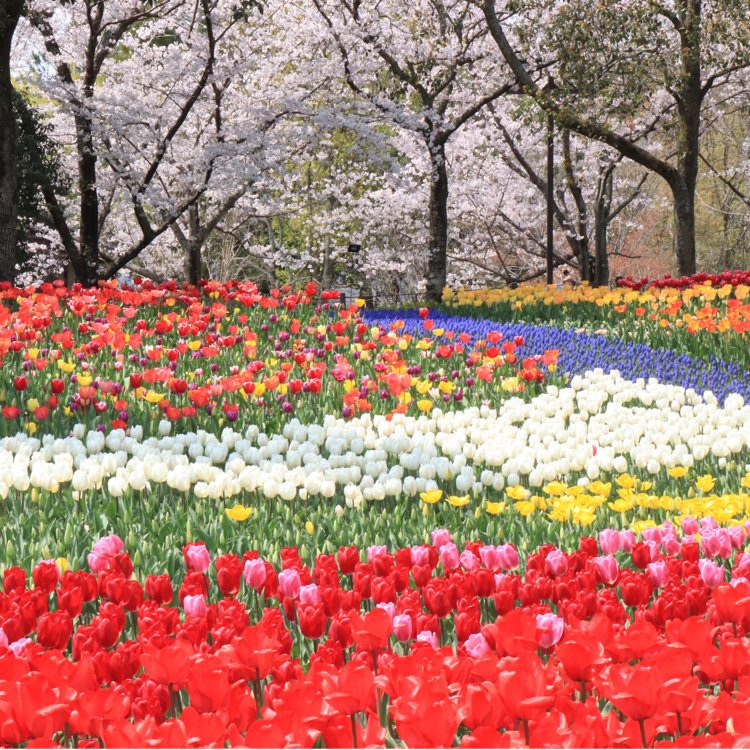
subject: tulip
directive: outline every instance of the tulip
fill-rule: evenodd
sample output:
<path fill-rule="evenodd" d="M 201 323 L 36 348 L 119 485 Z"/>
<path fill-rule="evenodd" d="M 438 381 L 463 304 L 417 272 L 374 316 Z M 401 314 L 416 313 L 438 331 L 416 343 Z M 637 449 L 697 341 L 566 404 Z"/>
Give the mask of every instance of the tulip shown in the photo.
<path fill-rule="evenodd" d="M 652 562 L 647 565 L 646 571 L 649 577 L 650 582 L 654 588 L 660 588 L 666 585 L 669 580 L 669 572 L 667 564 L 661 560 L 656 562 Z"/>
<path fill-rule="evenodd" d="M 246 584 L 257 591 L 263 587 L 266 581 L 266 567 L 264 561 L 260 559 L 252 559 L 245 562 L 243 570 L 243 576 Z"/>
<path fill-rule="evenodd" d="M 373 559 L 378 556 L 387 554 L 387 545 L 372 545 L 368 547 L 367 554 L 368 562 L 372 563 Z"/>
<path fill-rule="evenodd" d="M 620 543 L 622 548 L 625 552 L 630 553 L 635 543 L 635 535 L 633 531 L 628 529 L 619 533 L 620 537 Z"/>
<path fill-rule="evenodd" d="M 701 538 L 703 553 L 708 557 L 720 557 L 725 559 L 730 557 L 732 552 L 732 541 L 727 529 L 715 529 L 717 530 L 703 531 Z"/>
<path fill-rule="evenodd" d="M 536 618 L 537 628 L 536 635 L 538 644 L 542 648 L 549 648 L 561 640 L 564 630 L 564 619 L 552 613 L 539 614 Z"/>
<path fill-rule="evenodd" d="M 430 630 L 426 630 L 417 634 L 416 639 L 417 642 L 425 643 L 432 647 L 432 648 L 437 649 L 439 645 L 438 637 L 437 634 Z"/>
<path fill-rule="evenodd" d="M 460 562 L 465 571 L 472 571 L 478 569 L 480 566 L 480 559 L 470 550 L 464 550 L 460 556 Z"/>
<path fill-rule="evenodd" d="M 183 601 L 183 605 L 186 615 L 192 616 L 203 617 L 208 613 L 208 607 L 204 595 L 200 594 L 194 595 L 186 595 Z"/>
<path fill-rule="evenodd" d="M 322 604 L 321 593 L 320 595 L 319 587 L 313 583 L 312 584 L 301 586 L 299 590 L 299 601 L 303 604 L 310 604 L 318 606 Z"/>
<path fill-rule="evenodd" d="M 404 614 L 394 616 L 393 621 L 393 633 L 398 640 L 403 643 L 411 639 L 413 630 L 412 618 L 408 615 Z"/>
<path fill-rule="evenodd" d="M 598 577 L 601 582 L 609 586 L 613 585 L 618 581 L 620 570 L 616 558 L 612 555 L 595 557 L 593 561 L 596 571 Z"/>
<path fill-rule="evenodd" d="M 520 563 L 517 551 L 513 545 L 509 543 L 499 546 L 497 550 L 500 556 L 500 565 L 503 570 L 514 570 L 518 568 Z"/>
<path fill-rule="evenodd" d="M 681 547 L 680 542 L 676 535 L 670 534 L 665 534 L 662 538 L 661 544 L 666 554 L 670 556 L 674 556 L 679 555 Z"/>
<path fill-rule="evenodd" d="M 299 573 L 293 569 L 287 569 L 281 571 L 278 576 L 278 584 L 279 590 L 284 597 L 294 598 L 299 594 L 301 587 L 301 582 Z"/>
<path fill-rule="evenodd" d="M 446 529 L 436 529 L 431 532 L 431 536 L 432 542 L 435 547 L 439 548 L 444 545 L 448 544 L 452 541 L 450 532 Z"/>
<path fill-rule="evenodd" d="M 411 547 L 411 562 L 412 566 L 421 565 L 429 565 L 429 547 L 422 545 Z"/>
<path fill-rule="evenodd" d="M 566 554 L 560 550 L 552 550 L 547 557 L 545 561 L 545 570 L 549 576 L 564 576 L 568 569 L 568 559 Z"/>
<path fill-rule="evenodd" d="M 600 532 L 598 537 L 601 550 L 603 555 L 611 555 L 616 553 L 620 549 L 621 543 L 620 534 L 618 531 L 611 529 L 605 529 Z"/>
<path fill-rule="evenodd" d="M 700 531 L 700 527 L 698 522 L 696 518 L 692 517 L 686 517 L 681 520 L 681 525 L 683 533 L 687 535 L 694 535 Z"/>
<path fill-rule="evenodd" d="M 459 556 L 458 547 L 452 543 L 448 543 L 439 547 L 439 554 L 441 563 L 445 569 L 454 569 L 458 567 L 460 558 Z"/>
<path fill-rule="evenodd" d="M 486 568 L 494 571 L 499 570 L 502 566 L 502 556 L 499 549 L 493 545 L 485 545 L 479 548 L 479 556 L 482 563 Z"/>
<path fill-rule="evenodd" d="M 486 638 L 480 633 L 473 633 L 468 637 L 464 643 L 464 646 L 468 655 L 476 659 L 480 659 L 490 652 L 491 648 Z"/>
<path fill-rule="evenodd" d="M 704 583 L 711 589 L 715 588 L 718 584 L 724 580 L 724 569 L 712 561 L 701 559 L 699 563 L 700 576 Z"/>
<path fill-rule="evenodd" d="M 208 570 L 211 561 L 210 554 L 203 542 L 197 543 L 188 543 L 183 549 L 186 564 L 189 569 L 200 573 L 204 573 Z"/>

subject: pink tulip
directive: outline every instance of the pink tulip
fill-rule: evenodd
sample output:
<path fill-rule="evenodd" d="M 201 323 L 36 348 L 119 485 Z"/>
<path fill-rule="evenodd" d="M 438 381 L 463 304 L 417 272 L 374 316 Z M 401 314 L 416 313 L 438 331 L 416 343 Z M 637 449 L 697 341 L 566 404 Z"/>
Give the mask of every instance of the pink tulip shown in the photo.
<path fill-rule="evenodd" d="M 726 529 L 717 529 L 703 532 L 701 538 L 703 553 L 707 557 L 721 557 L 726 559 L 731 556 L 732 548 L 731 537 Z"/>
<path fill-rule="evenodd" d="M 260 559 L 254 559 L 246 561 L 243 570 L 243 576 L 246 584 L 258 592 L 265 584 L 267 575 L 264 561 Z"/>
<path fill-rule="evenodd" d="M 491 651 L 490 645 L 484 636 L 480 633 L 472 633 L 466 640 L 464 644 L 467 654 L 473 658 L 478 659 L 482 658 Z"/>
<path fill-rule="evenodd" d="M 724 569 L 715 563 L 705 559 L 701 559 L 699 562 L 700 576 L 704 583 L 711 589 L 715 588 L 720 582 L 724 580 Z"/>
<path fill-rule="evenodd" d="M 434 529 L 431 533 L 432 542 L 434 546 L 440 548 L 440 547 L 450 543 L 452 540 L 450 532 L 446 529 Z"/>
<path fill-rule="evenodd" d="M 469 549 L 463 551 L 460 556 L 460 562 L 465 571 L 470 571 L 478 569 L 481 564 L 479 558 Z"/>
<path fill-rule="evenodd" d="M 662 538 L 662 531 L 657 527 L 647 527 L 643 529 L 642 534 L 643 539 L 648 542 L 655 542 L 660 545 Z"/>
<path fill-rule="evenodd" d="M 497 550 L 500 556 L 500 565 L 505 570 L 516 570 L 519 566 L 519 559 L 518 554 L 515 548 L 512 544 L 508 543 L 500 546 Z"/>
<path fill-rule="evenodd" d="M 411 546 L 411 561 L 412 565 L 425 565 L 429 563 L 429 548 L 423 545 Z"/>
<path fill-rule="evenodd" d="M 458 567 L 460 558 L 457 546 L 453 543 L 449 543 L 439 547 L 440 560 L 444 568 L 449 569 L 454 569 Z"/>
<path fill-rule="evenodd" d="M 636 540 L 635 535 L 633 531 L 628 529 L 619 533 L 621 546 L 623 550 L 627 553 L 631 552 Z"/>
<path fill-rule="evenodd" d="M 604 529 L 599 534 L 598 540 L 603 555 L 610 555 L 614 554 L 619 550 L 621 545 L 620 534 L 618 531 L 611 529 Z"/>
<path fill-rule="evenodd" d="M 312 582 L 311 584 L 299 587 L 299 600 L 301 604 L 311 604 L 318 606 L 322 604 L 322 598 L 318 586 Z"/>
<path fill-rule="evenodd" d="M 711 516 L 707 516 L 701 519 L 701 534 L 709 530 L 714 530 L 719 528 L 718 522 Z"/>
<path fill-rule="evenodd" d="M 13 652 L 16 657 L 20 657 L 24 649 L 27 645 L 32 645 L 33 641 L 27 637 L 23 637 L 8 645 L 9 650 Z"/>
<path fill-rule="evenodd" d="M 368 562 L 371 563 L 377 557 L 387 554 L 387 549 L 386 545 L 370 545 L 367 550 Z"/>
<path fill-rule="evenodd" d="M 662 561 L 649 563 L 646 569 L 651 583 L 654 588 L 662 588 L 669 580 L 669 572 L 667 564 Z"/>
<path fill-rule="evenodd" d="M 121 538 L 117 534 L 113 534 L 101 538 L 95 543 L 92 551 L 88 556 L 88 563 L 91 570 L 97 574 L 108 568 L 110 559 L 120 553 L 124 548 L 124 544 Z"/>
<path fill-rule="evenodd" d="M 745 541 L 746 537 L 746 533 L 742 526 L 734 526 L 729 529 L 729 534 L 731 542 L 733 548 L 738 549 L 742 547 Z"/>
<path fill-rule="evenodd" d="M 296 570 L 292 569 L 281 570 L 278 576 L 278 586 L 279 590 L 284 597 L 294 598 L 299 594 L 301 586 L 301 582 L 299 574 Z"/>
<path fill-rule="evenodd" d="M 417 634 L 416 639 L 417 642 L 423 642 L 428 644 L 437 650 L 439 643 L 437 634 L 430 630 L 426 630 Z"/>
<path fill-rule="evenodd" d="M 413 630 L 412 621 L 411 616 L 404 614 L 396 615 L 393 619 L 393 632 L 396 638 L 401 642 L 405 642 L 411 639 Z"/>
<path fill-rule="evenodd" d="M 499 570 L 502 566 L 502 555 L 499 549 L 493 545 L 485 545 L 479 549 L 479 556 L 482 563 L 485 567 L 491 570 Z"/>
<path fill-rule="evenodd" d="M 700 528 L 699 524 L 696 518 L 692 517 L 684 517 L 681 522 L 682 530 L 684 534 L 693 535 L 699 532 Z"/>
<path fill-rule="evenodd" d="M 548 554 L 545 561 L 545 570 L 549 576 L 564 576 L 568 569 L 568 559 L 566 554 L 560 550 L 555 549 Z"/>
<path fill-rule="evenodd" d="M 392 622 L 395 617 L 397 611 L 395 602 L 379 602 L 376 606 L 381 609 L 385 610 L 389 615 Z"/>
<path fill-rule="evenodd" d="M 594 557 L 593 562 L 599 579 L 606 585 L 614 585 L 617 581 L 619 577 L 619 567 L 616 558 L 612 555 Z"/>
<path fill-rule="evenodd" d="M 676 535 L 666 534 L 662 537 L 662 541 L 661 543 L 665 553 L 668 555 L 673 556 L 677 555 L 680 551 L 681 547 L 680 542 Z"/>
<path fill-rule="evenodd" d="M 210 554 L 204 543 L 197 543 L 186 548 L 184 553 L 187 564 L 190 569 L 197 572 L 204 573 L 208 570 L 211 561 Z"/>
<path fill-rule="evenodd" d="M 206 615 L 208 611 L 208 607 L 205 598 L 203 594 L 198 594 L 196 595 L 186 595 L 183 601 L 183 605 L 186 615 L 201 617 Z"/>
<path fill-rule="evenodd" d="M 563 618 L 551 613 L 537 615 L 537 631 L 536 635 L 539 646 L 543 648 L 549 648 L 556 643 L 561 640 L 564 630 L 564 622 Z"/>
<path fill-rule="evenodd" d="M 658 560 L 660 556 L 660 546 L 658 542 L 654 541 L 647 541 L 645 542 L 650 552 L 651 561 L 654 562 Z"/>

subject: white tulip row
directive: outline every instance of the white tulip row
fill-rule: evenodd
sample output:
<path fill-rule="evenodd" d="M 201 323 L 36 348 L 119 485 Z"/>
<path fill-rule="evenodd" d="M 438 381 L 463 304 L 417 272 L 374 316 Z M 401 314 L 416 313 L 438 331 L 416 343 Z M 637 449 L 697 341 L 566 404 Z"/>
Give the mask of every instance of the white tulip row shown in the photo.
<path fill-rule="evenodd" d="M 333 497 L 342 490 L 348 506 L 404 494 L 410 496 L 441 486 L 461 494 L 523 483 L 534 487 L 584 471 L 590 481 L 610 472 L 622 473 L 637 468 L 655 475 L 664 467 L 690 466 L 711 453 L 722 467 L 729 456 L 739 456 L 750 444 L 750 408 L 739 395 L 730 396 L 722 408 L 711 393 L 701 395 L 672 385 L 626 381 L 616 373 L 593 372 L 574 378 L 566 389 L 553 386 L 527 403 L 518 397 L 506 400 L 498 409 L 472 407 L 445 413 L 435 408 L 430 416 L 395 415 L 391 421 L 367 414 L 347 421 L 327 415 L 322 424 L 303 425 L 294 419 L 284 427 L 282 434 L 266 435 L 253 425 L 242 434 L 226 427 L 219 436 L 204 431 L 171 436 L 173 425 L 165 420 L 160 426 L 161 437 L 144 439 L 140 427 L 103 434 L 76 426 L 69 438 L 16 436 L 0 440 L 0 496 L 6 497 L 10 488 L 23 492 L 33 487 L 56 493 L 64 485 L 79 493 L 105 488 L 112 497 L 162 484 L 182 493 L 192 491 L 197 497 L 227 498 L 256 490 L 267 498 Z"/>

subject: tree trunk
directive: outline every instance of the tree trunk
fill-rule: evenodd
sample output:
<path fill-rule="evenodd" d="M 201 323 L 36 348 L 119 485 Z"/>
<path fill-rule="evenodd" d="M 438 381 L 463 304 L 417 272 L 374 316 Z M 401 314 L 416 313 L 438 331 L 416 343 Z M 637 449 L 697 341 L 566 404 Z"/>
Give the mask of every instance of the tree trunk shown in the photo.
<path fill-rule="evenodd" d="M 13 91 L 10 73 L 10 54 L 12 39 L 23 5 L 22 0 L 6 0 L 4 8 L 0 9 L 0 280 L 13 282 L 15 278 L 17 227 L 17 208 L 16 197 L 17 175 L 16 157 L 18 134 L 12 100 Z"/>
<path fill-rule="evenodd" d="M 445 156 L 445 149 L 443 141 L 436 143 L 427 143 L 430 148 L 431 176 L 429 204 L 429 247 L 427 277 L 427 298 L 430 302 L 437 303 L 441 301 L 447 277 L 447 245 L 448 223 L 447 215 L 448 193 L 448 180 Z"/>
<path fill-rule="evenodd" d="M 674 202 L 674 250 L 677 262 L 677 271 L 682 276 L 691 276 L 696 273 L 695 219 L 695 186 L 690 187 L 683 184 L 672 186 Z"/>
<path fill-rule="evenodd" d="M 91 122 L 86 117 L 76 117 L 77 136 L 79 157 L 78 162 L 79 177 L 78 182 L 80 197 L 80 251 L 86 265 L 86 278 L 80 279 L 83 284 L 94 285 L 99 278 L 99 214 L 96 167 L 97 158 L 93 148 L 91 128 Z"/>
<path fill-rule="evenodd" d="M 609 282 L 608 247 L 608 225 L 610 221 L 610 213 L 613 188 L 612 171 L 608 169 L 599 185 L 596 199 L 594 232 L 595 236 L 595 272 L 593 281 L 595 286 L 607 286 Z"/>
<path fill-rule="evenodd" d="M 187 254 L 188 268 L 188 279 L 190 284 L 197 286 L 202 276 L 202 246 L 204 238 L 200 226 L 200 217 L 197 205 L 192 205 L 188 211 L 188 221 L 189 225 L 188 232 Z"/>

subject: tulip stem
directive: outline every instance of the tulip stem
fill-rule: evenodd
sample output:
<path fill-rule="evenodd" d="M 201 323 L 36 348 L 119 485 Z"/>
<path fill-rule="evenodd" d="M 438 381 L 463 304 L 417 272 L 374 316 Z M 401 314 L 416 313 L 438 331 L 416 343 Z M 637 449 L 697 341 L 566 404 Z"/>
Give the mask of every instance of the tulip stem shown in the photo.
<path fill-rule="evenodd" d="M 530 746 L 530 740 L 529 723 L 527 719 L 522 719 L 523 732 L 526 746 Z"/>
<path fill-rule="evenodd" d="M 350 716 L 352 733 L 352 749 L 357 750 L 357 734 L 356 730 L 357 724 L 353 712 Z"/>
<path fill-rule="evenodd" d="M 644 719 L 639 719 L 639 723 L 640 731 L 643 747 L 646 748 L 647 744 L 645 732 L 645 728 Z"/>

